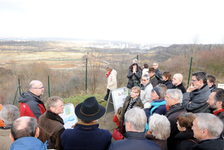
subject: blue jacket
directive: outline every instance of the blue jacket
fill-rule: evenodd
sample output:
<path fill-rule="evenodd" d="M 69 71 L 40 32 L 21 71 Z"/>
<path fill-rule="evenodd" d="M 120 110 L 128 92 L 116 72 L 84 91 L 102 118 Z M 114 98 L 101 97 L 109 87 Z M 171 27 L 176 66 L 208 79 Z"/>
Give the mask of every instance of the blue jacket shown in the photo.
<path fill-rule="evenodd" d="M 150 108 L 146 108 L 144 109 L 147 117 L 147 121 L 148 119 L 151 115 L 155 113 L 163 115 L 167 114 L 166 113 L 166 101 L 164 100 L 155 100 L 151 102 L 151 106 Z"/>
<path fill-rule="evenodd" d="M 13 142 L 10 148 L 10 150 L 47 150 L 47 144 L 34 137 L 22 137 Z"/>
<path fill-rule="evenodd" d="M 151 141 L 146 139 L 144 136 L 144 132 L 126 132 L 126 136 L 127 138 L 123 140 L 117 141 L 113 143 L 112 143 L 109 150 L 161 150 L 159 146 L 160 145 L 158 145 Z"/>
<path fill-rule="evenodd" d="M 73 129 L 67 129 L 62 133 L 61 138 L 61 142 L 63 149 L 64 150 L 84 150 L 88 149 L 95 150 L 107 150 L 109 147 L 111 143 L 111 137 L 112 137 L 110 132 L 106 130 L 100 129 L 98 128 L 99 124 L 92 124 L 90 125 L 82 123 L 78 123 Z"/>

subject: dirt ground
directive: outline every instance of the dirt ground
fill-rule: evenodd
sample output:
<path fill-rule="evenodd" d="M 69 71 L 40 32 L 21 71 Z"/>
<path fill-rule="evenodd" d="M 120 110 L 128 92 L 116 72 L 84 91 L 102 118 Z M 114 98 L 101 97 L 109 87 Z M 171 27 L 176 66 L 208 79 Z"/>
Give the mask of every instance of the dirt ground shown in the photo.
<path fill-rule="evenodd" d="M 114 112 L 108 112 L 110 113 L 106 113 L 99 121 L 100 127 L 102 129 L 106 129 L 110 131 L 111 133 L 115 127 L 116 129 L 116 125 L 113 121 L 113 118 Z"/>

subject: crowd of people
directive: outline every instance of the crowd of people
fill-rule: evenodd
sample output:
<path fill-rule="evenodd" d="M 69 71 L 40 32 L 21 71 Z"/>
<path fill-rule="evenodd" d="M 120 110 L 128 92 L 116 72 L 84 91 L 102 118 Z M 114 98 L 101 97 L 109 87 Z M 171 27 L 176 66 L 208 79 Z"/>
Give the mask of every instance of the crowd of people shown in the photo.
<path fill-rule="evenodd" d="M 40 99 L 44 92 L 44 87 L 42 82 L 38 80 L 34 80 L 30 82 L 28 91 L 23 93 L 19 99 L 19 107 L 10 104 L 0 105 L 0 150 L 44 150 L 48 149 L 65 150 L 82 150 L 86 149 L 107 150 L 172 150 L 224 150 L 224 89 L 217 88 L 215 82 L 216 78 L 212 75 L 208 75 L 204 72 L 196 72 L 192 74 L 190 87 L 185 88 L 183 81 L 184 77 L 181 73 L 176 73 L 172 76 L 170 72 L 166 71 L 162 73 L 159 68 L 159 63 L 153 63 L 151 67 L 146 63 L 142 69 L 135 59 L 128 69 L 127 80 L 127 86 L 130 90 L 130 94 L 125 98 L 123 105 L 117 111 L 112 119 L 116 122 L 117 128 L 112 133 L 105 129 L 101 129 L 98 120 L 104 115 L 106 111 L 104 107 L 100 105 L 95 97 L 89 97 L 75 107 L 75 113 L 79 120 L 72 128 L 65 129 L 63 120 L 59 114 L 63 113 L 64 105 L 63 99 L 57 96 L 53 96 L 47 99 L 45 103 Z M 106 74 L 107 82 L 107 93 L 103 100 L 111 99 L 111 91 L 117 88 L 117 71 L 108 65 Z"/>

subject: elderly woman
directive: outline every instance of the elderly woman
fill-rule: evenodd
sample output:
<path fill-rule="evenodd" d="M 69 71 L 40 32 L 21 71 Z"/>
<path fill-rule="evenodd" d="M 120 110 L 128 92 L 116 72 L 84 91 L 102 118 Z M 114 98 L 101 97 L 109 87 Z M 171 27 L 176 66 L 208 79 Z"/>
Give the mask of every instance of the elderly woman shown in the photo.
<path fill-rule="evenodd" d="M 63 113 L 64 106 L 63 99 L 57 96 L 53 96 L 48 99 L 46 103 L 46 107 L 47 111 L 42 115 L 40 116 L 39 121 L 40 134 L 39 139 L 43 141 L 44 142 L 48 141 L 48 149 L 55 149 L 59 150 L 62 149 L 61 146 L 60 136 L 63 131 L 65 130 L 63 125 L 64 125 L 63 119 L 58 115 L 62 113 Z"/>
<path fill-rule="evenodd" d="M 124 116 L 126 112 L 127 111 L 133 108 L 134 107 L 138 107 L 143 108 L 143 104 L 140 98 L 140 91 L 141 93 L 140 87 L 136 86 L 134 86 L 131 90 L 130 96 L 127 96 L 123 105 L 121 112 L 120 119 L 119 117 L 120 123 L 120 129 L 122 133 L 125 133 L 124 124 Z"/>
<path fill-rule="evenodd" d="M 166 111 L 166 106 L 165 95 L 167 88 L 164 84 L 160 84 L 158 85 L 152 89 L 151 94 L 151 96 L 152 102 L 147 104 L 147 102 L 144 106 L 147 117 L 147 118 L 151 116 L 151 115 L 155 113 L 165 115 Z"/>
<path fill-rule="evenodd" d="M 196 144 L 197 142 L 194 136 L 193 132 L 191 128 L 192 128 L 194 119 L 195 119 L 195 115 L 192 113 L 181 113 L 177 118 L 177 127 L 180 132 L 176 135 L 174 141 L 175 139 L 175 144 L 176 148 L 174 149 L 179 150 L 188 150 L 192 148 L 192 146 Z"/>
<path fill-rule="evenodd" d="M 161 115 L 157 114 L 153 114 L 149 119 L 149 128 L 150 128 L 146 134 L 146 138 L 153 141 L 159 145 L 161 149 L 162 150 L 167 150 L 167 139 L 170 135 L 171 130 L 170 123 L 166 116 Z"/>

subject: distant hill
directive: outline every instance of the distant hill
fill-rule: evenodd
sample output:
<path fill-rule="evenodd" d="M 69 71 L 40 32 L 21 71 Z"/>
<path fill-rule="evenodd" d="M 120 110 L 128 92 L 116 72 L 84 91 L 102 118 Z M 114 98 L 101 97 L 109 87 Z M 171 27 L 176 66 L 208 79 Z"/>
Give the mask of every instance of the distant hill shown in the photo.
<path fill-rule="evenodd" d="M 224 48 L 224 44 L 176 44 L 166 47 L 164 47 L 160 46 L 151 48 L 149 51 L 149 52 L 154 54 L 153 58 L 151 59 L 157 60 L 155 61 L 161 62 L 165 61 L 175 56 L 181 56 L 179 55 L 186 56 L 193 56 L 194 53 L 200 51 L 207 50 L 222 49 Z"/>

